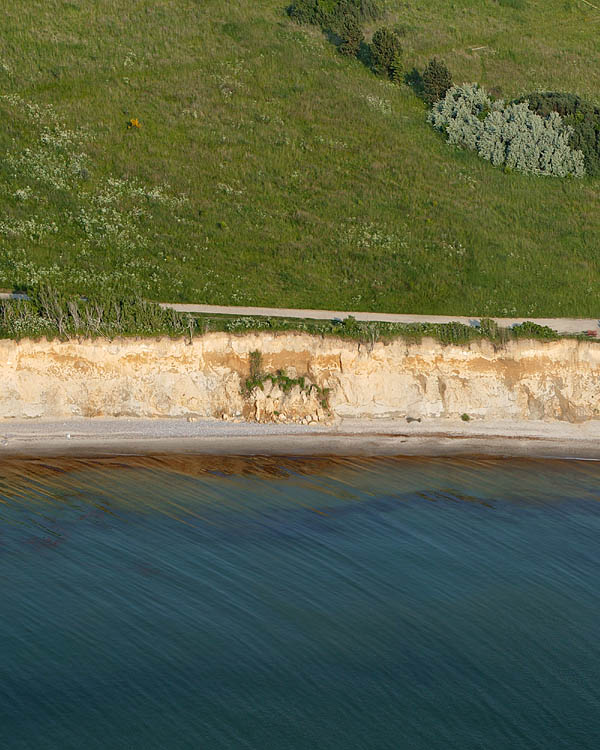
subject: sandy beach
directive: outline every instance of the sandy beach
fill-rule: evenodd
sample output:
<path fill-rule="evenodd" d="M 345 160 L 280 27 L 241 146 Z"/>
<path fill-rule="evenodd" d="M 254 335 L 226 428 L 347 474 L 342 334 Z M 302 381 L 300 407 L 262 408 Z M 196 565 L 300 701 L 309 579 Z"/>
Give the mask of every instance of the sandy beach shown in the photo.
<path fill-rule="evenodd" d="M 594 420 L 579 424 L 538 421 L 470 421 L 436 419 L 408 422 L 402 419 L 361 420 L 353 419 L 340 420 L 333 426 L 265 424 L 208 420 L 189 422 L 185 419 L 72 418 L 64 421 L 38 420 L 17 421 L 7 420 L 0 422 L 0 458 L 21 457 L 96 456 L 178 454 L 225 455 L 302 455 L 391 456 L 395 455 L 448 456 L 476 455 L 600 459 L 600 421 Z"/>

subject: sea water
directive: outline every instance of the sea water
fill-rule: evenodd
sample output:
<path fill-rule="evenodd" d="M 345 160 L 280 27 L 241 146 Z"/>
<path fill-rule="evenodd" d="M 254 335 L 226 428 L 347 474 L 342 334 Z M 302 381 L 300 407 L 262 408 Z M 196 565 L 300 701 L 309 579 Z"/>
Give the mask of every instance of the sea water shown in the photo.
<path fill-rule="evenodd" d="M 598 748 L 600 737 L 600 464 L 588 462 L 424 459 L 354 460 L 176 457 L 135 459 L 17 461 L 0 465 L 0 747 L 8 749 L 195 748 L 429 750 Z"/>

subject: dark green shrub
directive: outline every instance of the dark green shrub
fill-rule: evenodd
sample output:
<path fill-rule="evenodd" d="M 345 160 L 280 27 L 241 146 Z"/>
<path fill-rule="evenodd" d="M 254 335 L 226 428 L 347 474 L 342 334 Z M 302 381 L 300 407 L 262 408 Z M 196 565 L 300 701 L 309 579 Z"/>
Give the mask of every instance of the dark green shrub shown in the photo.
<path fill-rule="evenodd" d="M 516 103 L 527 102 L 530 108 L 542 117 L 548 116 L 552 112 L 557 112 L 563 117 L 574 114 L 583 108 L 584 103 L 579 96 L 573 94 L 556 92 L 538 92 L 526 95 L 517 100 Z"/>
<path fill-rule="evenodd" d="M 340 53 L 346 56 L 353 57 L 357 56 L 360 50 L 361 44 L 364 38 L 362 34 L 358 35 L 352 34 L 345 38 L 339 46 L 338 49 Z"/>
<path fill-rule="evenodd" d="M 394 58 L 390 70 L 390 79 L 396 83 L 400 83 L 403 79 L 403 66 L 402 59 L 400 55 L 399 55 Z"/>
<path fill-rule="evenodd" d="M 343 54 L 349 56 L 355 56 L 357 55 L 364 40 L 364 35 L 361 27 L 358 8 L 353 3 L 345 2 L 344 6 L 340 5 L 341 13 L 340 17 L 336 21 L 333 30 L 336 35 L 342 40 L 338 50 Z"/>
<path fill-rule="evenodd" d="M 333 31 L 337 33 L 337 28 L 343 21 L 345 17 L 350 16 L 356 19 L 358 23 L 377 18 L 380 14 L 380 8 L 377 0 L 295 0 L 287 9 L 290 16 L 300 23 L 311 23 Z"/>
<path fill-rule="evenodd" d="M 337 4 L 337 0 L 295 0 L 288 8 L 288 14 L 295 20 L 300 23 L 308 23 L 318 25 L 327 25 L 329 19 Z"/>
<path fill-rule="evenodd" d="M 431 106 L 437 101 L 444 98 L 447 92 L 452 87 L 452 77 L 450 72 L 445 63 L 434 58 L 430 60 L 425 69 L 422 76 L 422 95 L 425 101 Z"/>
<path fill-rule="evenodd" d="M 526 321 L 521 324 L 513 325 L 511 330 L 512 334 L 515 338 L 522 338 L 541 339 L 554 340 L 559 338 L 559 337 L 556 331 L 547 326 L 543 326 L 531 321 Z"/>
<path fill-rule="evenodd" d="M 523 96 L 517 103 L 527 102 L 530 109 L 544 118 L 554 111 L 560 114 L 565 124 L 574 128 L 569 143 L 571 149 L 583 151 L 586 173 L 593 176 L 600 176 L 600 109 L 573 94 L 554 92 L 540 92 Z"/>
<path fill-rule="evenodd" d="M 374 33 L 370 47 L 372 64 L 376 73 L 393 78 L 396 70 L 401 69 L 400 62 L 402 51 L 400 38 L 395 30 L 388 28 L 381 28 Z"/>

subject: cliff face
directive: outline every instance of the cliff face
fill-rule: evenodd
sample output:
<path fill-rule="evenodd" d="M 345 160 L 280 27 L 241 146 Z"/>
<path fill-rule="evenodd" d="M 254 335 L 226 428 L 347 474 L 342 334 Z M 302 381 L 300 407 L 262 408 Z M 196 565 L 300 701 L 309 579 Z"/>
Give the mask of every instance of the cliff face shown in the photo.
<path fill-rule="evenodd" d="M 298 334 L 251 334 L 240 336 L 214 332 L 189 343 L 183 340 L 126 339 L 113 341 L 0 341 L 0 418 L 94 416 L 187 416 L 257 419 L 261 421 L 288 420 L 325 421 L 336 416 L 458 417 L 465 412 L 474 417 L 581 421 L 600 417 L 600 344 L 567 340 L 545 343 L 518 340 L 498 349 L 486 341 L 464 346 L 444 346 L 429 339 L 415 345 L 400 341 L 370 345 Z M 303 387 L 297 385 L 288 390 L 270 381 L 248 394 L 244 389 L 253 350 L 262 352 L 261 370 L 270 374 L 282 369 L 290 377 L 307 376 Z M 321 394 L 311 384 L 328 390 L 329 411 L 323 406 Z"/>

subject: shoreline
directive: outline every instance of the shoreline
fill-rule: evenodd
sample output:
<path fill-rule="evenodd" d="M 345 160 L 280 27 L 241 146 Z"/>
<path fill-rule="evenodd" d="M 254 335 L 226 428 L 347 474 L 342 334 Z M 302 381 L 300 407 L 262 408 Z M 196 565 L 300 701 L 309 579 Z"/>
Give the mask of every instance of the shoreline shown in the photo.
<path fill-rule="evenodd" d="M 600 419 L 577 424 L 553 421 L 474 420 L 470 422 L 447 419 L 433 419 L 407 423 L 405 419 L 342 419 L 331 426 L 266 424 L 247 422 L 224 422 L 210 418 L 189 422 L 184 418 L 146 419 L 118 418 L 74 418 L 60 421 L 54 420 L 0 421 L 0 459 L 33 458 L 175 455 L 254 456 L 417 456 L 428 457 L 453 456 L 526 457 L 600 460 Z"/>

